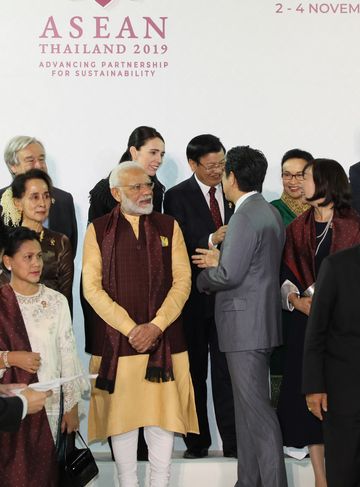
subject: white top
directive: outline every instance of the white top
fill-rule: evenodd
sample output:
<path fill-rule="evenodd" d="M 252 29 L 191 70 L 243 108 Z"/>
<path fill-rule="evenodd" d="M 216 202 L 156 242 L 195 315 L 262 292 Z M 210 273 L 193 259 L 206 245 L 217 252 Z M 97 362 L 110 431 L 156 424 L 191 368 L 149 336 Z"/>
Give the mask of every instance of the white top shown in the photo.
<path fill-rule="evenodd" d="M 41 364 L 37 372 L 39 382 L 48 381 L 61 377 L 70 377 L 84 373 L 77 354 L 75 339 L 73 332 L 70 313 L 66 298 L 60 293 L 41 284 L 37 293 L 31 296 L 25 296 L 15 292 L 29 339 L 32 351 L 40 353 Z M 64 403 L 64 413 L 69 411 L 81 400 L 81 393 L 88 389 L 88 385 L 86 379 L 77 379 L 63 385 Z M 59 389 L 53 391 L 53 395 L 47 399 L 45 407 L 54 439 L 56 435 L 60 406 Z M 0 376 L 7 372 L 5 368 L 0 371 Z"/>

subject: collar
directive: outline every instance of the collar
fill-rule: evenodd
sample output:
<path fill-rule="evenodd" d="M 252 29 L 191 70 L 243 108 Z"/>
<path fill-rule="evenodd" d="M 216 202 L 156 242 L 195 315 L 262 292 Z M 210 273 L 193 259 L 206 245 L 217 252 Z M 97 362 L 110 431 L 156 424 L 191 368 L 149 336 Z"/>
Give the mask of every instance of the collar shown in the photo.
<path fill-rule="evenodd" d="M 195 173 L 194 172 L 194 177 L 200 188 L 205 197 L 208 196 L 209 190 L 212 187 L 207 185 L 206 185 L 199 180 Z M 221 181 L 218 185 L 214 186 L 216 188 L 216 192 L 220 191 L 222 195 L 222 188 Z"/>
<path fill-rule="evenodd" d="M 251 196 L 259 192 L 255 191 L 250 191 L 241 196 L 236 202 L 234 211 L 235 213 L 238 209 L 245 201 L 247 199 Z"/>

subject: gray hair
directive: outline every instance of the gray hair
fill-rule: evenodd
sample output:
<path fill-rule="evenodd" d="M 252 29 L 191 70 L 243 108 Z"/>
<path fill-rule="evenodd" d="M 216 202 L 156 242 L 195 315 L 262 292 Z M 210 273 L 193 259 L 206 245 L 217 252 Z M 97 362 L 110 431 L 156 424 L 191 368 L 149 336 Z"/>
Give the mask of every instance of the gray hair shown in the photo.
<path fill-rule="evenodd" d="M 14 166 L 19 165 L 19 162 L 17 158 L 17 152 L 25 148 L 31 144 L 35 143 L 40 144 L 45 151 L 43 144 L 38 140 L 34 137 L 26 136 L 15 136 L 8 142 L 5 148 L 4 153 L 4 159 L 7 166 L 11 174 L 14 172 L 10 169 Z"/>
<path fill-rule="evenodd" d="M 115 188 L 113 187 L 118 187 L 121 181 L 123 174 L 130 171 L 135 170 L 139 170 L 144 173 L 146 174 L 146 173 L 142 165 L 135 161 L 124 161 L 126 162 L 122 162 L 115 167 L 111 172 L 109 179 L 109 183 L 110 189 Z"/>

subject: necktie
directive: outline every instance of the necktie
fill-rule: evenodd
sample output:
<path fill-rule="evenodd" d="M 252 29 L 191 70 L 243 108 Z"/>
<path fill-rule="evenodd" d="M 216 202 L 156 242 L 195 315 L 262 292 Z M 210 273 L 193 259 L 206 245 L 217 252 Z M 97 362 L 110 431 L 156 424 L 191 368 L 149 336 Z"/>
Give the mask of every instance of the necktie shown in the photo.
<path fill-rule="evenodd" d="M 220 211 L 218 202 L 215 196 L 216 189 L 215 187 L 211 187 L 209 191 L 210 199 L 210 210 L 216 229 L 223 225 L 222 219 Z"/>

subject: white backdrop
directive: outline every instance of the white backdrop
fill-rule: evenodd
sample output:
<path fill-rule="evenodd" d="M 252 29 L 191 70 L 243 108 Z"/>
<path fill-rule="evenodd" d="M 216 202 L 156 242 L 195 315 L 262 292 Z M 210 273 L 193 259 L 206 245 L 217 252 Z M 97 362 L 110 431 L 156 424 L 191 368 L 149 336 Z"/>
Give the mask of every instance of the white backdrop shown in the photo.
<path fill-rule="evenodd" d="M 82 239 L 85 230 L 89 190 L 117 164 L 132 129 L 140 125 L 156 126 L 166 140 L 165 162 L 159 172 L 160 179 L 168 188 L 191 174 L 185 158 L 185 148 L 190 138 L 202 133 L 212 133 L 220 137 L 226 148 L 247 143 L 264 151 L 270 165 L 264 188 L 265 197 L 272 199 L 280 193 L 279 162 L 282 154 L 290 148 L 301 147 L 317 156 L 335 158 L 346 167 L 358 160 L 360 152 L 359 108 L 360 104 L 359 3 L 314 2 L 253 0 L 2 0 L 0 8 L 0 146 L 4 147 L 9 138 L 17 134 L 32 135 L 43 141 L 47 151 L 49 172 L 57 186 L 71 192 L 75 200 L 79 231 L 79 243 L 76 265 L 75 300 L 78 294 Z M 116 77 L 109 76 L 109 62 L 145 62 L 168 63 L 167 67 L 154 69 L 154 75 L 145 76 L 145 68 L 136 67 L 115 69 Z M 83 348 L 82 313 L 77 305 L 74 320 L 79 346 Z M 95 68 L 86 68 L 86 76 L 76 76 L 77 62 L 95 62 Z M 0 165 L 0 187 L 7 185 L 11 179 L 4 165 Z M 104 44 L 115 45 L 114 51 L 126 49 L 126 54 L 104 54 Z M 62 61 L 70 62 L 69 75 L 58 65 Z M 150 18 L 157 29 L 151 27 L 144 17 Z M 107 63 L 101 75 L 101 62 Z"/>

